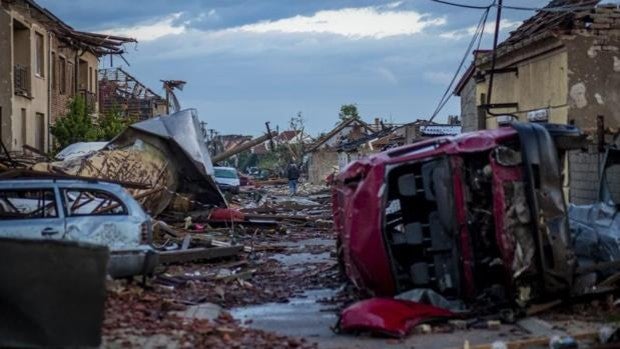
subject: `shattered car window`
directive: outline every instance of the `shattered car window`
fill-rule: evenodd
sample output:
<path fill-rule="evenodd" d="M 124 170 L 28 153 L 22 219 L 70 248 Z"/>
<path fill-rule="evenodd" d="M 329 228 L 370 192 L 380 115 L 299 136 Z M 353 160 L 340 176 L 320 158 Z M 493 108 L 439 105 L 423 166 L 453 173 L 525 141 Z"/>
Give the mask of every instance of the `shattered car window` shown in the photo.
<path fill-rule="evenodd" d="M 54 218 L 58 217 L 55 198 L 54 191 L 50 189 L 27 189 L 23 190 L 6 190 L 0 191 L 0 220 L 19 219 Z"/>
<path fill-rule="evenodd" d="M 620 164 L 616 164 L 609 165 L 605 170 L 605 180 L 607 187 L 609 191 L 610 198 L 616 205 L 620 205 Z"/>
<path fill-rule="evenodd" d="M 64 191 L 65 204 L 67 212 L 69 216 L 96 215 L 125 215 L 127 212 L 125 205 L 118 199 L 110 194 L 102 191 L 83 189 L 70 189 Z"/>

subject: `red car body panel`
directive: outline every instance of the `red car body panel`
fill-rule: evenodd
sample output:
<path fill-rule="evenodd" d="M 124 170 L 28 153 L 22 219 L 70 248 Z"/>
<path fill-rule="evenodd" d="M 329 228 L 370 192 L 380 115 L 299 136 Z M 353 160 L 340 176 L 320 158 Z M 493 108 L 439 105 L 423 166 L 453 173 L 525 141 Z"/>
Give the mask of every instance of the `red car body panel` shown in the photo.
<path fill-rule="evenodd" d="M 386 250 L 377 246 L 384 246 L 382 235 L 375 232 L 381 229 L 381 198 L 377 196 L 383 183 L 384 167 L 380 166 L 369 166 L 360 162 L 348 168 L 347 172 L 350 176 L 351 181 L 346 185 L 335 190 L 333 194 L 335 222 L 340 233 L 342 246 L 348 246 L 343 250 L 346 270 L 358 287 L 372 289 L 378 295 L 389 295 L 394 293 L 393 282 Z M 364 177 L 364 186 L 356 186 L 353 179 Z M 336 204 L 341 202 L 344 206 Z"/>
<path fill-rule="evenodd" d="M 403 300 L 399 300 L 387 298 L 373 298 L 356 303 L 350 306 L 343 311 L 340 318 L 339 328 L 344 332 L 367 331 L 378 333 L 398 338 L 403 337 L 410 333 L 412 328 L 422 323 L 434 320 L 450 318 L 455 316 L 455 314 L 447 310 L 429 305 Z"/>
<path fill-rule="evenodd" d="M 511 128 L 499 128 L 499 129 L 474 132 L 455 137 L 436 138 L 386 151 L 352 163 L 336 177 L 332 193 L 334 222 L 341 246 L 344 265 L 348 277 L 355 285 L 377 296 L 387 296 L 394 295 L 396 290 L 382 231 L 382 213 L 385 205 L 382 192 L 385 181 L 386 167 L 395 164 L 462 153 L 473 153 L 489 150 L 504 142 L 517 140 L 517 132 Z M 466 287 L 466 295 L 472 296 L 475 290 L 471 262 L 472 252 L 467 231 L 461 175 L 458 170 L 458 157 L 453 157 L 454 175 L 454 187 L 457 222 L 459 226 L 464 278 Z"/>

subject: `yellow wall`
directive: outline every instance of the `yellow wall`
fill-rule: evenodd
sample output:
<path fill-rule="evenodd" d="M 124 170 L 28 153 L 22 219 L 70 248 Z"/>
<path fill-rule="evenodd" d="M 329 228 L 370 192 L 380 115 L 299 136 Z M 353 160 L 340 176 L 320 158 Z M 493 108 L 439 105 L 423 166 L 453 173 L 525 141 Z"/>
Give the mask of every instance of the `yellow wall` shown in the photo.
<path fill-rule="evenodd" d="M 567 53 L 564 49 L 555 51 L 515 65 L 518 69 L 518 74 L 513 72 L 495 74 L 492 95 L 492 103 L 518 103 L 518 109 L 493 109 L 492 113 L 512 113 L 517 115 L 520 120 L 527 121 L 527 110 L 550 108 L 550 122 L 567 124 L 568 105 L 567 107 L 568 65 Z M 487 93 L 488 74 L 485 81 L 477 84 L 477 100 L 479 106 L 481 95 Z M 487 128 L 497 128 L 496 118 L 489 116 L 487 120 Z"/>
<path fill-rule="evenodd" d="M 23 145 L 27 144 L 34 147 L 37 142 L 35 134 L 37 129 L 36 118 L 38 114 L 42 114 L 44 122 L 42 126 L 42 134 L 44 138 L 43 148 L 47 149 L 48 141 L 48 77 L 49 73 L 48 68 L 49 64 L 48 53 L 49 42 L 48 33 L 44 27 L 19 13 L 15 11 L 10 11 L 11 17 L 15 19 L 30 28 L 30 51 L 29 64 L 30 96 L 28 97 L 12 94 L 11 137 L 10 144 L 6 144 L 10 150 L 19 151 Z M 36 59 L 36 33 L 42 34 L 44 44 L 43 55 L 44 59 L 43 72 L 43 76 L 39 76 L 35 74 Z M 22 109 L 26 110 L 25 125 L 22 115 Z M 11 68 L 11 80 L 13 79 L 13 71 Z M 11 31 L 13 22 L 11 19 Z M 11 67 L 14 63 L 12 58 Z M 11 47 L 15 47 L 13 42 Z"/>

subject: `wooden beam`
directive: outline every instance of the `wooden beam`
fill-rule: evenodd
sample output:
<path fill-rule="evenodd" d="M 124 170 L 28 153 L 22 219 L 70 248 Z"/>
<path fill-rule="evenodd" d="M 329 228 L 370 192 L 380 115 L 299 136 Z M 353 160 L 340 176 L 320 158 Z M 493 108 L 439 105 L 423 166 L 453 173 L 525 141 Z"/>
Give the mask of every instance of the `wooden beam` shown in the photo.
<path fill-rule="evenodd" d="M 244 246 L 229 246 L 227 247 L 197 248 L 193 248 L 185 250 L 168 251 L 160 252 L 159 255 L 159 260 L 161 264 L 181 263 L 190 261 L 209 260 L 235 256 L 242 252 Z"/>

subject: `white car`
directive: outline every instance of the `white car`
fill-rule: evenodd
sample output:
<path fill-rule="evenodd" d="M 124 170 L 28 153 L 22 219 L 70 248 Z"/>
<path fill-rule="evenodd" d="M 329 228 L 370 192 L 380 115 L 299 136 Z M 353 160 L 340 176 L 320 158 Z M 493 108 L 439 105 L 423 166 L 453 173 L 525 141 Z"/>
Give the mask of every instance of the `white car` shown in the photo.
<path fill-rule="evenodd" d="M 240 180 L 236 169 L 231 167 L 214 167 L 214 175 L 215 181 L 220 189 L 220 190 L 225 191 L 229 191 L 233 193 L 238 193 L 240 185 Z"/>
<path fill-rule="evenodd" d="M 107 271 L 114 277 L 124 277 L 139 274 L 150 274 L 158 263 L 158 255 L 152 247 L 152 230 L 151 219 L 143 210 L 137 201 L 119 185 L 105 182 L 80 180 L 19 178 L 0 180 L 0 237 L 35 239 L 56 239 L 69 240 L 107 246 L 111 252 Z"/>

